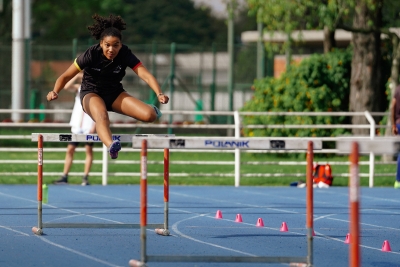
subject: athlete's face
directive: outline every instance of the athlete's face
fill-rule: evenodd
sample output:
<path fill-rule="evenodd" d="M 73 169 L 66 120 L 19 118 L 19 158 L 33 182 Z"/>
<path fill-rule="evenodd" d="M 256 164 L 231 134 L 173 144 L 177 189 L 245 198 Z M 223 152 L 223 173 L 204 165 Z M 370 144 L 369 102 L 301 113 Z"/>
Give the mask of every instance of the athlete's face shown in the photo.
<path fill-rule="evenodd" d="M 102 47 L 103 53 L 106 58 L 110 60 L 113 60 L 117 55 L 122 46 L 121 40 L 117 37 L 111 36 L 105 36 L 100 42 L 100 46 Z"/>

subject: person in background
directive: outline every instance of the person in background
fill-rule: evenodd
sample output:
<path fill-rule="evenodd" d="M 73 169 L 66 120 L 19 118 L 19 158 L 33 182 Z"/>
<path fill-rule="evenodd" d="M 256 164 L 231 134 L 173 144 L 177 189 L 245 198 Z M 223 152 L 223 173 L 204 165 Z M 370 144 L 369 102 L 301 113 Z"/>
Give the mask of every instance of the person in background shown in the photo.
<path fill-rule="evenodd" d="M 124 76 L 126 68 L 133 70 L 155 93 L 158 99 L 161 104 L 166 104 L 169 100 L 168 96 L 164 95 L 156 79 L 126 45 L 122 44 L 122 36 L 121 31 L 126 29 L 126 24 L 120 16 L 111 15 L 103 17 L 96 14 L 92 17 L 95 23 L 87 28 L 91 34 L 99 43 L 90 47 L 82 54 L 76 58 L 74 62 L 56 81 L 53 90 L 47 94 L 47 101 L 57 100 L 59 92 L 63 89 L 65 84 L 77 74 L 82 71 L 84 72 L 81 88 L 80 96 L 82 108 L 96 123 L 96 130 L 100 139 L 108 149 L 111 159 L 116 159 L 121 148 L 120 141 L 112 139 L 108 111 L 123 114 L 143 122 L 153 122 L 162 116 L 161 112 L 156 106 L 147 104 L 132 96 L 125 91 L 121 83 Z"/>
<path fill-rule="evenodd" d="M 95 132 L 95 125 L 94 121 L 90 117 L 90 116 L 83 112 L 80 102 L 79 91 L 80 93 L 80 85 L 82 81 L 82 73 L 79 73 L 65 85 L 64 89 L 76 93 L 75 101 L 70 121 L 71 129 L 72 134 L 91 134 Z M 52 182 L 55 184 L 68 184 L 68 174 L 72 165 L 74 155 L 76 148 L 79 144 L 78 142 L 70 142 L 67 147 L 67 149 L 64 166 L 63 173 L 59 180 Z M 82 186 L 89 185 L 89 181 L 88 177 L 92 165 L 93 159 L 93 143 L 87 142 L 85 146 L 86 155 L 84 167 L 84 175 L 82 179 Z"/>
<path fill-rule="evenodd" d="M 391 115 L 392 133 L 395 135 L 399 135 L 400 131 L 400 85 L 398 85 L 395 90 L 395 93 L 393 99 L 392 97 L 391 106 Z M 394 184 L 394 188 L 396 189 L 400 189 L 400 152 L 397 158 L 397 166 L 396 179 Z"/>

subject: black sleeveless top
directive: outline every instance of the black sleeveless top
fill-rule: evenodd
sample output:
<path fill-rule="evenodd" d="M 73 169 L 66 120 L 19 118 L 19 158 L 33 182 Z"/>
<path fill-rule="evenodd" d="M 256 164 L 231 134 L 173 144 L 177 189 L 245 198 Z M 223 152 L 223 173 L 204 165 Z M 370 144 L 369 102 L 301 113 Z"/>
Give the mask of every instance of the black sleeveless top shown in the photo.
<path fill-rule="evenodd" d="M 125 75 L 125 70 L 127 67 L 134 69 L 141 65 L 140 61 L 131 51 L 126 45 L 123 44 L 116 57 L 112 60 L 107 59 L 104 55 L 99 43 L 90 47 L 82 54 L 75 59 L 74 64 L 80 71 L 83 70 L 84 72 L 81 88 L 82 91 L 89 91 L 97 93 L 105 93 L 122 89 L 122 85 L 121 83 L 122 79 Z"/>

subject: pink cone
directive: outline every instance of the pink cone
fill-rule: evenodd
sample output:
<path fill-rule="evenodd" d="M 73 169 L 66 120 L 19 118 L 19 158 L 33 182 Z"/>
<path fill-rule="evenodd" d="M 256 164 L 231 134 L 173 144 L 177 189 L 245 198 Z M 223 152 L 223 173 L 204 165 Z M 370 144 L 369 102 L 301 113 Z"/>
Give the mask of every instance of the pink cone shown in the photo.
<path fill-rule="evenodd" d="M 236 217 L 235 222 L 241 223 L 242 222 L 243 222 L 241 214 L 237 214 Z"/>
<path fill-rule="evenodd" d="M 349 232 L 346 236 L 344 243 L 347 244 L 351 243 L 350 242 L 350 234 Z"/>
<path fill-rule="evenodd" d="M 215 217 L 217 219 L 222 219 L 222 212 L 219 210 L 218 209 Z"/>
<path fill-rule="evenodd" d="M 282 222 L 282 224 L 280 230 L 282 232 L 287 232 L 288 230 L 288 228 L 286 222 Z"/>
<path fill-rule="evenodd" d="M 383 243 L 382 247 L 382 251 L 385 252 L 391 252 L 391 249 L 390 244 L 388 240 L 385 240 Z"/>
<path fill-rule="evenodd" d="M 258 218 L 256 225 L 258 227 L 264 227 L 264 223 L 262 218 Z"/>

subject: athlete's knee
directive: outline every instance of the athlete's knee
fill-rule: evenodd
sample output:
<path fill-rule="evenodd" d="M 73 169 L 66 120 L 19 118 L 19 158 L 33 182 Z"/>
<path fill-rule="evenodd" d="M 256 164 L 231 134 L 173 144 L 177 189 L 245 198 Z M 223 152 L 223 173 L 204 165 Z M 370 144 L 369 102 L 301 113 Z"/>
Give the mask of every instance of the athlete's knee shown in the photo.
<path fill-rule="evenodd" d="M 97 114 L 96 114 L 95 118 L 95 122 L 101 124 L 105 124 L 109 125 L 110 124 L 109 115 L 108 117 L 108 112 L 106 111 L 102 111 Z"/>
<path fill-rule="evenodd" d="M 66 153 L 70 156 L 74 156 L 73 155 L 75 151 L 75 148 L 77 148 L 73 145 L 69 145 L 68 144 L 67 149 Z"/>
<path fill-rule="evenodd" d="M 154 122 L 157 118 L 157 116 L 155 112 L 153 111 L 149 112 L 148 112 L 143 119 L 146 122 Z"/>

